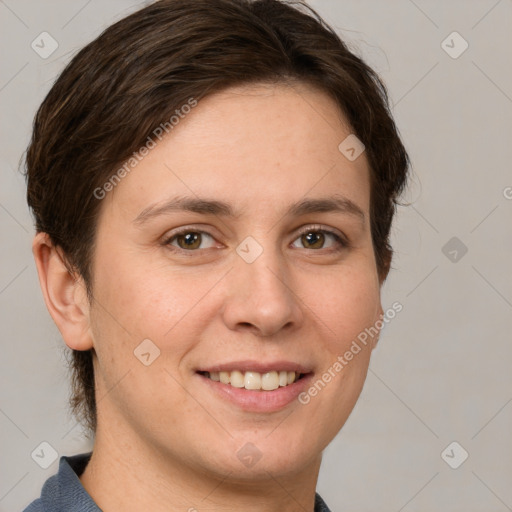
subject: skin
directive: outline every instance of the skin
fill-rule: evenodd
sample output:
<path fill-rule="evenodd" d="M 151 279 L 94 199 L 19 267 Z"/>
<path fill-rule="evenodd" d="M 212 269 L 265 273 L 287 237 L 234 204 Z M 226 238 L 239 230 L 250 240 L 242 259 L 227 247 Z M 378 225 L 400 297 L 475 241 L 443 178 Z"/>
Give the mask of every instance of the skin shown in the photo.
<path fill-rule="evenodd" d="M 102 201 L 92 268 L 94 301 L 89 305 L 81 278 L 75 279 L 66 271 L 61 254 L 43 233 L 35 236 L 33 250 L 47 306 L 68 347 L 79 350 L 94 348 L 98 421 L 93 456 L 80 481 L 103 511 L 180 510 L 312 511 L 322 451 L 344 425 L 360 394 L 378 335 L 305 406 L 295 400 L 280 410 L 269 413 L 248 412 L 213 394 L 196 371 L 200 367 L 242 359 L 263 361 L 288 360 L 302 363 L 313 369 L 315 382 L 346 351 L 359 333 L 376 322 L 382 313 L 379 281 L 370 232 L 370 175 L 365 153 L 351 163 L 337 147 L 352 132 L 331 98 L 305 85 L 258 85 L 235 87 L 203 99 Z M 237 217 L 174 211 L 137 224 L 133 222 L 144 209 L 179 195 L 214 199 L 231 203 Z M 342 212 L 315 212 L 300 216 L 285 216 L 288 206 L 303 199 L 327 197 L 336 193 L 352 200 L 364 213 L 365 219 Z M 167 246 L 166 241 L 180 226 L 206 232 L 198 249 L 181 249 L 177 239 Z M 309 225 L 318 236 L 318 225 L 348 237 L 350 247 L 342 247 L 330 235 L 308 242 L 298 230 Z M 253 263 L 246 263 L 235 250 L 248 235 L 254 238 L 264 251 Z M 150 339 L 160 349 L 160 356 L 146 367 L 133 354 L 143 339 Z M 250 441 L 263 456 L 250 468 L 241 463 L 236 452 Z"/>

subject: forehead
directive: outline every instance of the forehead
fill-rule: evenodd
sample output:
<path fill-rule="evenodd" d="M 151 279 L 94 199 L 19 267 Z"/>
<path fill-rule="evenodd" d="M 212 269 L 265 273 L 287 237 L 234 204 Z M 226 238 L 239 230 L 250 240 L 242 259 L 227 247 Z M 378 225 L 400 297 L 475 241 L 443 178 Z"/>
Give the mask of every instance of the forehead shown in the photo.
<path fill-rule="evenodd" d="M 338 193 L 350 198 L 364 210 L 369 208 L 369 169 L 364 152 L 352 162 L 338 148 L 351 134 L 351 129 L 333 99 L 319 90 L 303 84 L 253 84 L 234 87 L 206 97 L 185 115 L 181 115 L 171 132 L 161 140 L 156 139 L 154 147 L 123 178 L 105 198 L 107 210 L 120 206 L 137 215 L 151 204 L 176 195 L 214 197 L 233 205 L 237 211 L 247 210 L 248 204 L 261 209 L 284 207 L 304 197 Z"/>

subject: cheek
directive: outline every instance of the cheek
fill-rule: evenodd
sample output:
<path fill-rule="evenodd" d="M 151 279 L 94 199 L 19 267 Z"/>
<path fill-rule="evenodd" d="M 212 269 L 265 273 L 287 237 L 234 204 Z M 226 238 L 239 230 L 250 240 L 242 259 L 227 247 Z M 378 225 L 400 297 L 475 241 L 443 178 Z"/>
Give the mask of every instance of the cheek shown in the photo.
<path fill-rule="evenodd" d="M 312 298 L 309 305 L 313 311 L 316 324 L 322 331 L 319 342 L 322 349 L 322 367 L 302 398 L 304 413 L 309 417 L 319 418 L 318 429 L 322 431 L 321 441 L 326 443 L 336 435 L 351 413 L 364 385 L 372 350 L 372 339 L 367 333 L 379 318 L 380 304 L 380 289 L 373 272 L 367 270 L 363 272 L 355 272 L 343 274 L 326 281 L 322 290 Z"/>
<path fill-rule="evenodd" d="M 114 351 L 119 355 L 123 346 L 128 357 L 133 356 L 133 350 L 145 339 L 149 339 L 163 349 L 172 342 L 174 355 L 179 356 L 181 350 L 185 350 L 192 339 L 199 339 L 199 333 L 209 319 L 205 307 L 209 300 L 202 300 L 220 277 L 214 273 L 195 275 L 182 269 L 174 271 L 145 263 L 140 259 L 136 261 L 121 257 L 118 252 L 115 265 L 106 263 L 97 273 L 95 295 L 97 306 L 95 310 L 95 336 L 99 343 L 100 349 Z"/>
<path fill-rule="evenodd" d="M 345 350 L 358 335 L 378 320 L 380 304 L 380 289 L 375 271 L 370 268 L 359 269 L 353 268 L 351 269 L 339 269 L 339 271 L 310 282 L 309 285 L 314 285 L 316 292 L 308 296 L 304 291 L 301 295 L 305 297 L 304 302 L 313 313 L 316 318 L 316 323 L 324 329 L 328 342 L 327 347 L 329 352 L 337 354 Z M 305 289 L 308 289 L 308 282 L 304 281 Z"/>
<path fill-rule="evenodd" d="M 197 320 L 205 321 L 198 304 L 201 298 L 214 284 L 208 280 L 191 279 L 190 276 L 167 273 L 139 265 L 134 265 L 118 257 L 116 265 L 104 265 L 97 275 L 97 286 L 95 290 L 95 306 L 91 311 L 91 321 L 99 369 L 97 373 L 98 389 L 122 410 L 124 415 L 131 416 L 131 421 L 136 422 L 142 417 L 155 417 L 155 411 L 186 410 L 190 405 L 184 398 L 181 388 L 177 382 L 175 370 L 180 360 L 200 337 L 201 325 Z M 147 366 L 136 356 L 149 351 L 151 363 Z M 144 345 L 144 351 L 137 351 L 143 340 L 149 340 L 155 345 Z M 167 426 L 179 422 L 175 417 L 166 417 Z"/>

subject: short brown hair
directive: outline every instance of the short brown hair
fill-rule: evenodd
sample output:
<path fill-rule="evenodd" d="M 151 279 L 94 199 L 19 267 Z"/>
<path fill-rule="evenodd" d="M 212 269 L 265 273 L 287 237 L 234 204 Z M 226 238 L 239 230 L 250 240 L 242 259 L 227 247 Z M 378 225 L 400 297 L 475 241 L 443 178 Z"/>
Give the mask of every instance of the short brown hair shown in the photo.
<path fill-rule="evenodd" d="M 38 110 L 26 159 L 27 199 L 35 218 L 36 231 L 48 233 L 52 244 L 62 249 L 71 272 L 84 278 L 89 300 L 93 300 L 90 267 L 100 203 L 94 191 L 112 177 L 115 170 L 143 145 L 152 132 L 191 98 L 200 99 L 231 86 L 261 82 L 287 83 L 295 80 L 315 86 L 335 100 L 357 136 L 364 143 L 371 174 L 370 209 L 372 239 L 379 276 L 383 282 L 389 273 L 392 256 L 389 235 L 398 197 L 405 188 L 409 159 L 390 113 L 386 87 L 375 72 L 360 58 L 356 56 L 315 11 L 304 3 L 279 0 L 160 0 L 115 23 L 78 53 L 59 76 Z M 92 431 L 96 430 L 96 405 L 94 387 L 93 354 L 92 350 L 71 352 L 72 388 L 70 403 L 74 416 Z"/>

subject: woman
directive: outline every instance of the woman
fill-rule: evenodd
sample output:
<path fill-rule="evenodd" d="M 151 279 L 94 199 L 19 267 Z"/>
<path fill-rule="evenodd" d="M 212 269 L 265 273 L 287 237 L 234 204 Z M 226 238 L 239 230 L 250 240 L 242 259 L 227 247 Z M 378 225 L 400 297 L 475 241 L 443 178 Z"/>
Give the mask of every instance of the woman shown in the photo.
<path fill-rule="evenodd" d="M 37 222 L 33 250 L 46 306 L 73 355 L 73 411 L 94 436 L 93 452 L 60 459 L 59 474 L 47 480 L 40 496 L 26 511 L 73 510 L 196 510 L 321 511 L 329 508 L 315 491 L 323 450 L 340 430 L 357 402 L 385 315 L 379 293 L 393 258 L 388 236 L 397 200 L 407 182 L 408 157 L 388 109 L 385 87 L 374 72 L 306 5 L 270 0 L 161 0 L 117 22 L 81 51 L 62 72 L 38 111 L 27 156 L 28 201 Z"/>

